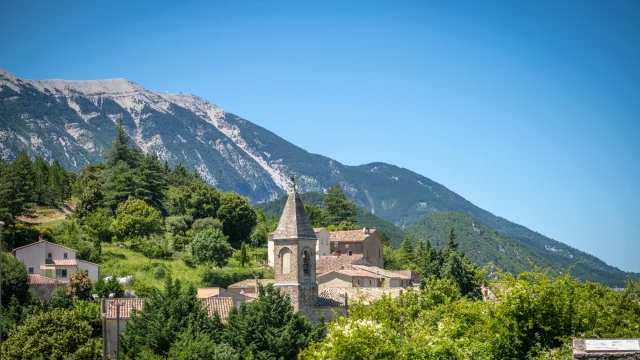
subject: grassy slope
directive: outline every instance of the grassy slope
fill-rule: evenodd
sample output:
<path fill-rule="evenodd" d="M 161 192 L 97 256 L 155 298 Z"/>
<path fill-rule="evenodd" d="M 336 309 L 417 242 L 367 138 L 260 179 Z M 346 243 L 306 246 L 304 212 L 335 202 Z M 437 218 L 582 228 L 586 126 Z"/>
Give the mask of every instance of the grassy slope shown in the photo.
<path fill-rule="evenodd" d="M 134 282 L 140 282 L 146 285 L 158 288 L 163 288 L 165 279 L 156 275 L 159 271 L 158 269 L 163 268 L 167 274 L 171 274 L 172 278 L 177 279 L 185 283 L 190 283 L 197 287 L 201 287 L 202 276 L 206 268 L 202 265 L 199 265 L 194 268 L 188 267 L 178 256 L 170 259 L 154 259 L 150 260 L 143 255 L 129 249 L 120 249 L 114 244 L 103 244 L 102 251 L 102 265 L 100 272 L 102 276 L 114 275 L 121 276 L 133 275 Z M 241 268 L 239 262 L 235 259 L 236 255 L 235 253 L 234 258 L 230 259 L 227 268 Z M 258 264 L 252 261 L 244 268 L 261 268 Z M 254 253 L 266 253 L 266 248 L 264 249 L 252 249 L 250 255 Z"/>

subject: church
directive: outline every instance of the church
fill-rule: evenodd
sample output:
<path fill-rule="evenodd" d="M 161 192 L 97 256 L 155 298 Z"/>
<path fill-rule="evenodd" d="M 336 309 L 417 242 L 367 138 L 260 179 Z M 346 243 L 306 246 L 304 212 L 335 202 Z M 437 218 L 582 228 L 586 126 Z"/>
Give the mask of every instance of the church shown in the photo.
<path fill-rule="evenodd" d="M 322 315 L 328 321 L 335 315 L 345 315 L 350 300 L 366 303 L 377 300 L 385 294 L 392 296 L 400 296 L 403 287 L 378 286 L 374 287 L 362 287 L 358 286 L 340 287 L 324 286 L 320 292 L 317 277 L 317 261 L 330 258 L 317 256 L 318 238 L 305 211 L 303 202 L 298 194 L 294 185 L 293 190 L 289 195 L 278 225 L 271 238 L 273 255 L 274 281 L 273 286 L 277 287 L 290 297 L 295 311 L 299 311 L 314 322 Z M 391 276 L 408 276 L 400 272 L 393 272 L 365 263 L 349 263 L 343 262 L 339 269 L 333 269 L 337 272 L 362 272 L 378 279 L 381 272 L 392 274 Z M 410 286 L 410 281 L 406 281 L 406 286 Z M 346 255 L 342 259 L 350 259 Z"/>

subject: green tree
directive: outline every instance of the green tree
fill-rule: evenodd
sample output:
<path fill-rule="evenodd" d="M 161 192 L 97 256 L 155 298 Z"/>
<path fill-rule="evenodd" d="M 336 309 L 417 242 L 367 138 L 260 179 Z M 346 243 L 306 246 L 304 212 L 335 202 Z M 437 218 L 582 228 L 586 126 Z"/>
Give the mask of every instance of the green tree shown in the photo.
<path fill-rule="evenodd" d="M 7 307 L 12 297 L 15 297 L 19 305 L 25 304 L 30 298 L 29 292 L 28 277 L 27 270 L 24 263 L 18 260 L 9 253 L 2 252 L 0 255 L 0 272 L 3 276 L 0 280 L 3 295 L 1 304 L 3 308 Z"/>
<path fill-rule="evenodd" d="M 327 221 L 327 217 L 324 211 L 319 207 L 305 202 L 304 207 L 307 215 L 313 227 L 325 227 L 329 225 Z"/>
<path fill-rule="evenodd" d="M 247 199 L 234 192 L 223 193 L 220 199 L 220 207 L 218 210 L 218 218 L 223 222 L 223 231 L 229 238 L 231 245 L 235 248 L 239 248 L 242 242 L 248 240 L 252 230 L 257 223 L 257 219 L 255 211 Z"/>
<path fill-rule="evenodd" d="M 91 213 L 95 212 L 102 206 L 104 197 L 101 186 L 98 182 L 99 181 L 91 180 L 84 189 L 77 207 L 76 208 L 76 212 L 75 214 L 77 218 L 82 220 Z"/>
<path fill-rule="evenodd" d="M 241 245 L 240 250 L 241 251 L 240 260 L 241 266 L 244 267 L 249 261 L 248 251 L 248 247 L 246 243 L 244 241 Z"/>
<path fill-rule="evenodd" d="M 20 152 L 12 164 L 4 163 L 0 166 L 0 214 L 7 223 L 13 223 L 16 217 L 24 215 L 29 215 L 33 206 L 34 196 L 34 173 L 31 161 L 26 152 Z"/>
<path fill-rule="evenodd" d="M 224 343 L 218 344 L 211 335 L 205 332 L 197 330 L 188 330 L 179 334 L 176 341 L 172 345 L 167 357 L 176 360 L 240 360 L 240 357 L 235 349 Z"/>
<path fill-rule="evenodd" d="M 175 215 L 186 215 L 191 216 L 196 219 L 211 217 L 215 217 L 220 204 L 220 195 L 216 189 L 203 183 L 205 182 L 195 180 L 187 185 L 174 186 L 169 187 L 167 202 L 167 208 L 170 214 Z"/>
<path fill-rule="evenodd" d="M 223 230 L 222 222 L 218 219 L 211 217 L 205 217 L 207 218 L 196 219 L 193 223 L 191 228 L 196 235 L 203 230 L 208 229 L 212 229 Z"/>
<path fill-rule="evenodd" d="M 66 200 L 70 199 L 71 195 L 71 186 L 70 177 L 62 166 L 55 159 L 49 168 L 49 187 L 52 199 L 51 200 L 51 204 L 57 205 L 61 206 Z"/>
<path fill-rule="evenodd" d="M 325 205 L 326 215 L 328 224 L 338 224 L 341 222 L 355 223 L 357 212 L 357 208 L 354 203 L 348 200 L 345 193 L 338 183 L 328 189 L 327 193 L 325 194 L 323 198 Z"/>
<path fill-rule="evenodd" d="M 457 237 L 456 233 L 455 235 L 454 227 L 451 227 L 449 236 L 446 248 L 447 249 L 454 251 L 457 251 L 459 244 L 455 241 Z"/>
<path fill-rule="evenodd" d="M 221 231 L 214 229 L 206 229 L 197 234 L 192 243 L 191 247 L 193 256 L 196 262 L 203 264 L 207 264 L 211 263 L 217 266 L 224 266 L 233 253 L 233 248 L 229 243 L 226 236 Z"/>
<path fill-rule="evenodd" d="M 137 186 L 137 180 L 133 171 L 125 162 L 118 162 L 117 163 L 108 167 L 104 174 L 104 183 L 103 187 L 104 205 L 113 211 L 115 211 L 120 204 L 124 202 L 129 198 L 134 196 Z"/>
<path fill-rule="evenodd" d="M 174 167 L 175 168 L 171 171 L 170 178 L 170 184 L 176 187 L 183 186 L 187 186 L 191 184 L 195 179 L 193 175 L 180 163 Z"/>
<path fill-rule="evenodd" d="M 192 285 L 184 289 L 179 280 L 173 281 L 169 275 L 166 281 L 164 291 L 151 292 L 140 311 L 134 311 L 121 338 L 121 348 L 124 356 L 135 357 L 147 349 L 158 355 L 167 355 L 171 346 L 178 338 L 179 334 L 189 328 L 196 329 L 208 334 L 213 334 L 221 330 L 222 324 L 219 318 L 210 319 L 200 301 L 196 299 L 196 290 Z"/>
<path fill-rule="evenodd" d="M 250 303 L 242 303 L 239 309 L 233 308 L 230 312 L 223 340 L 239 351 L 244 358 L 254 356 L 261 359 L 297 359 L 298 353 L 312 342 L 321 339 L 324 334 L 324 322 L 314 327 L 301 313 L 294 313 L 289 297 L 273 286 L 269 286 L 265 289 L 261 289 L 261 297 Z"/>
<path fill-rule="evenodd" d="M 116 134 L 111 143 L 111 146 L 107 154 L 107 159 L 106 163 L 109 168 L 113 167 L 120 163 L 126 164 L 130 168 L 136 168 L 138 161 L 138 152 L 132 148 L 129 137 L 124 128 L 123 118 L 121 116 L 116 123 Z"/>
<path fill-rule="evenodd" d="M 102 243 L 111 242 L 113 235 L 111 228 L 113 221 L 114 221 L 109 211 L 105 208 L 101 208 L 87 215 L 83 222 L 85 231 L 94 239 L 94 244 L 96 240 L 100 244 Z"/>
<path fill-rule="evenodd" d="M 341 221 L 340 223 L 328 225 L 326 229 L 329 231 L 341 231 L 354 230 L 358 230 L 359 226 L 353 224 L 353 223 L 345 221 Z"/>
<path fill-rule="evenodd" d="M 413 244 L 411 238 L 407 236 L 403 241 L 400 248 L 402 252 L 404 257 L 406 258 L 408 262 L 413 262 L 415 261 L 414 256 L 414 249 Z"/>
<path fill-rule="evenodd" d="M 114 294 L 114 298 L 120 298 L 124 296 L 125 289 L 123 285 L 117 281 L 116 276 L 110 276 L 106 282 L 101 276 L 95 284 L 94 288 L 94 292 L 102 298 L 107 298 L 110 294 Z"/>
<path fill-rule="evenodd" d="M 113 232 L 122 238 L 128 239 L 148 237 L 155 234 L 162 232 L 162 219 L 159 213 L 152 207 L 147 204 L 142 200 L 130 198 L 118 206 L 116 213 L 116 218 L 112 225 Z"/>
<path fill-rule="evenodd" d="M 147 155 L 141 155 L 138 169 L 138 185 L 135 193 L 137 198 L 141 199 L 162 213 L 166 212 L 163 204 L 168 186 L 168 182 L 167 181 L 168 175 L 155 154 L 149 154 Z"/>
<path fill-rule="evenodd" d="M 40 156 L 35 159 L 33 166 L 34 174 L 34 201 L 39 205 L 44 205 L 48 204 L 49 192 L 49 164 Z"/>
<path fill-rule="evenodd" d="M 2 345 L 2 351 L 3 359 L 10 360 L 22 360 L 41 359 L 64 360 L 80 351 L 86 352 L 85 347 L 90 344 L 90 337 L 92 333 L 91 326 L 77 317 L 75 312 L 62 309 L 54 309 L 54 310 L 42 313 L 25 321 L 23 325 L 19 326 Z"/>

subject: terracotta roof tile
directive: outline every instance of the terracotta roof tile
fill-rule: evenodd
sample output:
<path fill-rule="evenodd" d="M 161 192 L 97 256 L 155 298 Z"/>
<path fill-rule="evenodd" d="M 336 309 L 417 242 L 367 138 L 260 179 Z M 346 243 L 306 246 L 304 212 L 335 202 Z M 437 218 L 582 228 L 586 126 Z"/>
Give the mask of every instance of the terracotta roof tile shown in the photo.
<path fill-rule="evenodd" d="M 333 271 L 347 269 L 351 268 L 351 265 L 358 264 L 364 264 L 365 262 L 362 254 L 356 254 L 351 256 L 345 255 L 337 256 L 333 255 L 329 256 L 323 256 L 319 258 L 316 262 L 316 271 L 318 274 Z"/>
<path fill-rule="evenodd" d="M 256 279 L 247 279 L 234 284 L 230 285 L 227 287 L 228 289 L 239 288 L 248 288 L 255 287 L 256 283 Z M 274 279 L 258 279 L 258 283 L 266 287 L 267 285 L 272 284 L 274 283 Z"/>
<path fill-rule="evenodd" d="M 302 201 L 296 191 L 290 193 L 286 203 L 278 225 L 276 229 L 273 233 L 273 239 L 302 239 L 317 240 L 317 237 L 307 215 Z"/>
<path fill-rule="evenodd" d="M 135 310 L 140 311 L 143 307 L 145 300 L 144 298 L 119 298 L 104 300 L 105 304 L 105 311 L 102 315 L 103 318 L 112 320 L 116 319 L 117 311 L 116 303 L 123 304 L 120 308 L 120 319 L 130 319 L 134 309 Z M 215 297 L 211 298 L 201 299 L 200 300 L 207 311 L 209 316 L 213 317 L 214 312 L 218 312 L 223 321 L 226 321 L 229 311 L 234 305 L 232 298 L 226 297 Z"/>
<path fill-rule="evenodd" d="M 68 283 L 66 282 L 68 281 L 50 278 L 43 276 L 39 274 L 29 274 L 28 277 L 29 275 L 28 281 L 29 285 L 36 285 L 55 284 L 59 284 L 59 285 Z"/>
<path fill-rule="evenodd" d="M 353 269 L 354 268 L 368 272 L 379 276 L 384 277 L 396 279 L 410 280 L 411 276 L 409 275 L 388 270 L 374 266 L 360 265 L 353 265 Z"/>
<path fill-rule="evenodd" d="M 348 242 L 363 241 L 370 236 L 375 233 L 376 229 L 368 229 L 369 232 L 367 233 L 362 229 L 357 230 L 339 231 L 330 231 L 330 241 L 335 242 L 342 242 L 340 241 Z"/>
<path fill-rule="evenodd" d="M 45 262 L 46 265 L 50 265 L 67 266 L 77 266 L 77 261 L 74 259 L 46 259 Z"/>
<path fill-rule="evenodd" d="M 104 318 L 109 319 L 117 319 L 117 308 L 116 304 L 121 304 L 120 309 L 120 319 L 128 319 L 132 316 L 133 310 L 141 310 L 146 299 L 140 298 L 117 298 L 115 299 L 109 299 L 105 300 L 105 312 L 103 315 Z"/>
<path fill-rule="evenodd" d="M 367 305 L 374 301 L 379 300 L 384 294 L 393 297 L 398 297 L 403 289 L 399 288 L 355 288 L 326 288 L 318 294 L 318 299 L 315 305 L 318 306 L 344 306 L 344 297 L 345 293 L 348 295 L 349 303 L 356 302 L 360 302 Z"/>
<path fill-rule="evenodd" d="M 224 323 L 226 322 L 230 310 L 234 307 L 234 303 L 232 298 L 228 297 L 210 297 L 212 298 L 200 299 L 203 303 L 208 312 L 209 317 L 213 318 L 214 314 L 217 312 Z"/>

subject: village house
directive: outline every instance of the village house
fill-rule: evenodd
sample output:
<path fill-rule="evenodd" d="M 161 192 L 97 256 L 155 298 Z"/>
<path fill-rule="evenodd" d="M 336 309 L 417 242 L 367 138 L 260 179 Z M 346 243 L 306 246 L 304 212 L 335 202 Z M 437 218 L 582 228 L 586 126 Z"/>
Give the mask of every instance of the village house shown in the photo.
<path fill-rule="evenodd" d="M 344 256 L 363 255 L 364 259 L 367 263 L 381 268 L 384 267 L 383 241 L 375 229 L 364 228 L 360 230 L 336 231 L 330 232 L 330 254 L 334 256 Z"/>
<path fill-rule="evenodd" d="M 29 284 L 35 288 L 37 294 L 44 287 L 58 286 L 67 283 L 70 276 L 75 272 L 79 270 L 83 270 L 87 271 L 89 277 L 94 281 L 98 280 L 100 265 L 83 260 L 77 259 L 77 251 L 73 249 L 43 240 L 17 248 L 13 250 L 14 256 L 25 264 L 29 278 Z"/>

